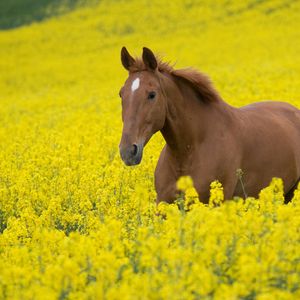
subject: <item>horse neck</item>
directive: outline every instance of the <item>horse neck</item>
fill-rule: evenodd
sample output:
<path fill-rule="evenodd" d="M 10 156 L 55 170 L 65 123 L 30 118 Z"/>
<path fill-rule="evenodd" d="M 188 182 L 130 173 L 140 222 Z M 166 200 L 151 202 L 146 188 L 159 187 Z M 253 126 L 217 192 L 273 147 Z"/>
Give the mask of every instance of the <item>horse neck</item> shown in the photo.
<path fill-rule="evenodd" d="M 165 123 L 161 131 L 162 134 L 172 152 L 176 153 L 176 156 L 181 156 L 185 157 L 186 153 L 190 151 L 196 144 L 200 144 L 205 138 L 207 135 L 211 134 L 219 127 L 224 129 L 231 121 L 234 112 L 234 108 L 230 106 L 219 97 L 215 101 L 210 103 L 206 103 L 202 100 L 199 97 L 191 86 L 185 82 L 180 80 L 174 80 L 169 76 L 163 80 L 165 81 L 164 89 L 166 100 L 166 116 Z"/>

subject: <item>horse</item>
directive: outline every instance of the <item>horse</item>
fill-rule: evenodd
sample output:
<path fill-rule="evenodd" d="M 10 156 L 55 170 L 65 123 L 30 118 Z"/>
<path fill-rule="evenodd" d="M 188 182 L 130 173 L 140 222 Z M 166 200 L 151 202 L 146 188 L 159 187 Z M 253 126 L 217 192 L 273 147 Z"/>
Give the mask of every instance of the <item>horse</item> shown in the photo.
<path fill-rule="evenodd" d="M 260 190 L 267 186 L 273 177 L 283 178 L 285 198 L 288 202 L 292 197 L 300 178 L 300 110 L 288 103 L 273 101 L 258 102 L 238 108 L 230 105 L 223 100 L 206 75 L 193 68 L 176 69 L 170 63 L 164 62 L 145 46 L 141 58 L 133 58 L 124 46 L 121 50 L 121 62 L 129 75 L 119 94 L 122 100 L 122 113 L 123 129 L 119 148 L 121 158 L 127 166 L 138 165 L 142 159 L 143 149 L 154 133 L 160 131 L 166 143 L 160 155 L 155 171 L 155 187 L 157 195 L 157 204 L 161 202 L 174 203 L 179 192 L 176 188 L 176 182 L 182 176 L 190 176 L 201 201 L 206 204 L 209 200 L 210 184 L 214 179 L 222 183 L 225 199 L 231 199 L 235 196 L 245 198 L 245 196 L 258 197 Z M 243 172 L 242 178 L 237 177 L 237 169 Z"/>

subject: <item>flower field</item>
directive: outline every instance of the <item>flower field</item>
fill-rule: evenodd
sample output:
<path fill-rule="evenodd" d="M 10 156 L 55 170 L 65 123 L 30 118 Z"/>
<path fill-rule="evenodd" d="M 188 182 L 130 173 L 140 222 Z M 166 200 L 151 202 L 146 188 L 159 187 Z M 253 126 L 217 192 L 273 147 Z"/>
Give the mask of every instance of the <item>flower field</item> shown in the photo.
<path fill-rule="evenodd" d="M 291 0 L 202 1 L 192 0 L 162 2 L 157 0 L 91 1 L 79 2 L 70 9 L 64 8 L 71 1 L 63 1 L 52 15 L 48 6 L 45 19 L 0 31 L 0 299 L 248 299 L 300 299 L 300 187 L 295 193 L 294 199 L 287 205 L 283 204 L 282 180 L 276 179 L 260 193 L 259 199 L 232 199 L 224 202 L 221 184 L 212 182 L 210 204 L 205 206 L 197 199 L 190 178 L 182 178 L 178 184 L 186 191 L 186 199 L 172 205 L 155 205 L 154 169 L 164 142 L 160 134 L 156 134 L 146 147 L 141 165 L 127 168 L 120 159 L 118 147 L 122 129 L 120 100 L 118 93 L 127 75 L 120 62 L 120 48 L 125 45 L 132 54 L 140 55 L 143 46 L 149 47 L 179 67 L 193 66 L 210 75 L 223 99 L 232 105 L 239 106 L 266 99 L 286 101 L 300 108 L 300 2 Z"/>

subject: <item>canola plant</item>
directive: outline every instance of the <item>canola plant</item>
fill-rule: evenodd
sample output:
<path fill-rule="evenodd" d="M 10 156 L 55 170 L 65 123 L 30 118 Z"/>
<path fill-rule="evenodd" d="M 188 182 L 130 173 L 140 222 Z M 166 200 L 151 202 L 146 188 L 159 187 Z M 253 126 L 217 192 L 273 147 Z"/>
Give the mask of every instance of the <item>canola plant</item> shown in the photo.
<path fill-rule="evenodd" d="M 108 1 L 80 3 L 72 10 L 14 28 L 0 30 L 0 295 L 0 299 L 246 299 L 300 299 L 300 188 L 288 205 L 283 204 L 283 181 L 276 179 L 260 193 L 259 199 L 224 199 L 221 183 L 212 182 L 210 204 L 204 206 L 197 197 L 190 178 L 183 178 L 177 183 L 185 192 L 185 198 L 172 205 L 162 204 L 156 207 L 153 181 L 155 165 L 164 142 L 160 134 L 156 134 L 146 147 L 142 163 L 136 167 L 125 167 L 119 156 L 118 147 L 122 129 L 119 90 L 127 76 L 120 62 L 120 48 L 125 45 L 130 51 L 139 55 L 143 46 L 149 47 L 179 67 L 192 66 L 208 74 L 225 101 L 236 107 L 267 99 L 286 101 L 300 108 L 300 3 L 296 1 L 201 1 L 191 0 L 162 2 L 157 0 L 147 1 Z"/>

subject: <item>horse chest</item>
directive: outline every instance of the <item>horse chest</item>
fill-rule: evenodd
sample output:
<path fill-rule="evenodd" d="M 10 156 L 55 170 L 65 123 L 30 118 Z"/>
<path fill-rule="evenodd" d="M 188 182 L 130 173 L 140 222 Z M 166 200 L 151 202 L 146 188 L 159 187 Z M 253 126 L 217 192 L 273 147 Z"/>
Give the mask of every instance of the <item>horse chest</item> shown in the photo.
<path fill-rule="evenodd" d="M 192 172 L 194 167 L 195 167 L 195 163 L 197 163 L 197 159 L 193 154 L 191 145 L 187 145 L 185 153 L 176 156 L 172 159 L 176 175 L 177 179 L 181 176 L 188 176 L 186 175 L 192 176 Z"/>

